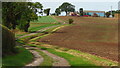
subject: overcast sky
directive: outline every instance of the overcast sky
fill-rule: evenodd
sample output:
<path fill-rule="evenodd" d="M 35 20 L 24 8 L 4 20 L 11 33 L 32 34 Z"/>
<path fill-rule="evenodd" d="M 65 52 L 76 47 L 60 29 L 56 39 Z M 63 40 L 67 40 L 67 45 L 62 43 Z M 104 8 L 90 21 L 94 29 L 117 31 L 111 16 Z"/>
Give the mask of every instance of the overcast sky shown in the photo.
<path fill-rule="evenodd" d="M 51 8 L 51 11 L 49 12 L 54 13 L 56 8 L 57 8 L 64 2 L 68 2 L 74 5 L 75 5 L 75 8 L 77 12 L 79 10 L 79 8 L 83 8 L 84 10 L 88 10 L 101 11 L 107 11 L 111 10 L 111 5 L 113 10 L 117 10 L 118 8 L 118 4 L 119 0 L 30 0 L 33 2 L 39 2 L 43 5 L 44 9 L 49 8 Z"/>
<path fill-rule="evenodd" d="M 120 0 L 31 0 L 31 1 L 44 2 L 119 2 Z"/>

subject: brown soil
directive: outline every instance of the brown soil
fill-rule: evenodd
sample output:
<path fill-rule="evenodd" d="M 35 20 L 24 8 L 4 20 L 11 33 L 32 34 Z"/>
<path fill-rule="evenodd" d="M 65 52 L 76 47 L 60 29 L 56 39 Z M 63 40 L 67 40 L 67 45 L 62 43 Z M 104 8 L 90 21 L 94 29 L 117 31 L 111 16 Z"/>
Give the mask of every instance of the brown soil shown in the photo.
<path fill-rule="evenodd" d="M 74 19 L 75 23 L 75 25 L 71 26 L 69 26 L 65 27 L 50 35 L 39 40 L 40 42 L 44 42 L 45 43 L 59 46 L 79 50 L 83 52 L 85 52 L 99 56 L 103 57 L 116 61 L 118 61 L 118 42 L 117 44 L 118 38 L 118 32 L 117 23 L 117 19 L 113 19 L 99 18 L 92 18 L 76 17 L 56 17 L 62 19 L 62 20 L 66 20 L 70 18 Z"/>

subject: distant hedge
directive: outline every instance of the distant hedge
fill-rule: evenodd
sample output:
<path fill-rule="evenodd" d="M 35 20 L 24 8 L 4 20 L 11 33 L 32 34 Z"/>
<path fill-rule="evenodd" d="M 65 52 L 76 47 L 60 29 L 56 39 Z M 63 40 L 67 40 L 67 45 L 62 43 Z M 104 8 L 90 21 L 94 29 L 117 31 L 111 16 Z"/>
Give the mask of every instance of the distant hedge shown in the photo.
<path fill-rule="evenodd" d="M 10 54 L 14 54 L 16 52 L 15 47 L 15 34 L 12 32 L 6 27 L 2 25 L 0 25 L 1 28 L 2 26 L 2 55 L 3 57 Z"/>

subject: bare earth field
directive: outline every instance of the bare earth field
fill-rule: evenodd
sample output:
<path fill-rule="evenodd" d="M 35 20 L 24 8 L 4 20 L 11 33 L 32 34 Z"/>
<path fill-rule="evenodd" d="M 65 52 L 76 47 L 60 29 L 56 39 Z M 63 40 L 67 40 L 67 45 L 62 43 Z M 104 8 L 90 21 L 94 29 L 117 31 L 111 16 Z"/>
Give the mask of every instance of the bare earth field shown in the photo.
<path fill-rule="evenodd" d="M 118 26 L 117 19 L 109 18 L 110 19 L 106 18 L 96 18 L 92 17 L 94 18 L 86 17 L 65 17 L 61 16 L 59 17 L 55 17 L 58 18 L 64 21 L 68 20 L 70 18 L 74 19 L 74 25 L 65 27 L 50 35 L 38 40 L 39 41 L 45 43 L 54 45 L 64 47 L 78 50 L 84 52 L 92 54 L 103 57 L 109 59 L 116 61 L 118 61 Z"/>

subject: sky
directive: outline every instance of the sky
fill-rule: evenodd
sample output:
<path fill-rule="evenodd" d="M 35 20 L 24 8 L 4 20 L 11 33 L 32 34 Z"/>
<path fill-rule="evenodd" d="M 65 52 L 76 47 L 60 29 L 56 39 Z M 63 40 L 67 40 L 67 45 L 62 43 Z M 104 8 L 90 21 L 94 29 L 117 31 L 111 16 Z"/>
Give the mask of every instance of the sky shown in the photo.
<path fill-rule="evenodd" d="M 75 10 L 78 11 L 79 11 L 79 8 L 83 8 L 85 10 L 102 11 L 110 11 L 111 10 L 111 6 L 112 6 L 112 10 L 118 10 L 118 4 L 119 0 L 30 0 L 33 2 L 39 2 L 43 5 L 43 9 L 50 8 L 51 8 L 50 13 L 54 13 L 56 8 L 57 8 L 64 2 L 68 2 L 72 4 L 73 5 L 75 5 Z M 66 13 L 62 13 L 63 15 Z"/>
<path fill-rule="evenodd" d="M 29 0 L 31 1 L 35 1 L 39 2 L 37 1 L 42 2 L 67 2 L 65 1 L 70 2 L 119 2 L 120 0 Z"/>

